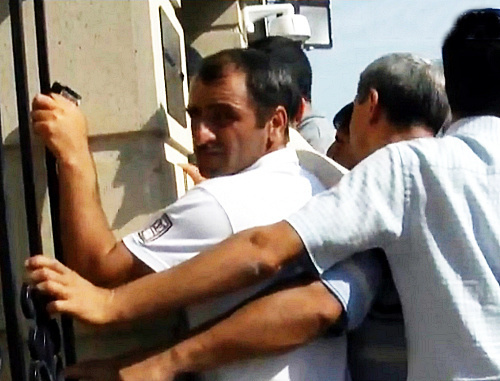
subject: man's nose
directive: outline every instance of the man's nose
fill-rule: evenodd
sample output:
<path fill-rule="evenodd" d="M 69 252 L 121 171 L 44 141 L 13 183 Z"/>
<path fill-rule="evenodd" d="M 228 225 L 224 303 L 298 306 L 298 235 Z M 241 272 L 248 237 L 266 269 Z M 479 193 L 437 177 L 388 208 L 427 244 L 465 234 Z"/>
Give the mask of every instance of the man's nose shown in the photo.
<path fill-rule="evenodd" d="M 216 137 L 215 133 L 214 133 L 212 128 L 205 123 L 201 122 L 196 124 L 196 126 L 193 126 L 193 131 L 194 141 L 195 145 L 201 145 L 209 143 L 215 141 Z"/>

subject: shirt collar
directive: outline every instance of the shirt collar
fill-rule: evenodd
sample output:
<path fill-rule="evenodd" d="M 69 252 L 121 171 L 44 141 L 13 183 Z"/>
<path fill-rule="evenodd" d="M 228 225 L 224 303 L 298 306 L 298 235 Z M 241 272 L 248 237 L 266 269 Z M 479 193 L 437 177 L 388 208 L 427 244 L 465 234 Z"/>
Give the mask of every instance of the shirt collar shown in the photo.
<path fill-rule="evenodd" d="M 243 173 L 260 168 L 263 166 L 267 166 L 271 165 L 276 166 L 280 166 L 284 164 L 293 164 L 298 165 L 299 163 L 297 155 L 294 149 L 288 147 L 282 148 L 267 154 L 258 159 L 255 163 L 241 171 L 238 173 Z"/>
<path fill-rule="evenodd" d="M 474 116 L 460 119 L 456 122 L 452 123 L 443 135 L 443 136 L 461 134 L 473 134 L 480 133 L 485 131 L 489 131 L 496 130 L 500 134 L 500 118 L 495 116 Z"/>

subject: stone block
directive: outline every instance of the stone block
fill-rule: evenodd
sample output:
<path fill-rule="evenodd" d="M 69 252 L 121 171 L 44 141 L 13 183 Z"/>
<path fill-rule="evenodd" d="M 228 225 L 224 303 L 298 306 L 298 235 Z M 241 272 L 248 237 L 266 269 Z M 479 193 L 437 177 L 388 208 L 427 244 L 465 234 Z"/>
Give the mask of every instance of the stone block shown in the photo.
<path fill-rule="evenodd" d="M 213 54 L 223 49 L 242 47 L 245 46 L 245 41 L 237 27 L 230 30 L 213 30 L 202 34 L 193 42 L 192 46 L 200 55 L 204 57 L 208 55 Z"/>

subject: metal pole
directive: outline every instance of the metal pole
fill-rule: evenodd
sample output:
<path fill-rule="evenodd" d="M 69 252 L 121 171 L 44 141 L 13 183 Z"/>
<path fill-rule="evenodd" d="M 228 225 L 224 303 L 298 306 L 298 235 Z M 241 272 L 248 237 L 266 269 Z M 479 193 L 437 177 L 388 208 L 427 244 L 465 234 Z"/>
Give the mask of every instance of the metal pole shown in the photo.
<path fill-rule="evenodd" d="M 26 152 L 22 157 L 22 166 L 26 211 L 34 211 L 34 213 L 26 213 L 28 229 L 29 254 L 41 252 L 41 238 L 39 234 L 33 173 L 31 146 L 29 135 L 29 105 L 27 85 L 27 72 L 26 68 L 23 24 L 21 4 L 19 0 L 9 0 L 9 7 L 11 22 L 11 28 L 16 94 L 21 151 Z M 22 341 L 22 335 L 18 335 L 22 343 L 11 343 L 8 338 L 9 353 L 15 351 L 20 353 L 11 355 L 10 362 L 11 373 L 13 379 L 26 380 L 26 369 L 24 357 L 24 345 Z M 6 275 L 6 279 L 3 278 L 3 271 L 7 272 L 11 264 L 2 262 L 2 286 L 8 291 L 8 284 L 14 281 L 14 277 Z M 14 314 L 16 302 L 8 301 L 11 297 L 4 299 L 6 304 L 5 313 L 12 308 L 12 302 L 14 305 Z M 14 295 L 18 295 L 15 283 L 11 291 Z M 2 261 L 6 260 L 2 254 Z M 3 229 L 7 230 L 4 223 Z M 8 242 L 8 239 L 2 243 Z"/>
<path fill-rule="evenodd" d="M 59 200 L 59 185 L 56 167 L 56 161 L 52 153 L 47 150 L 45 152 L 48 189 L 49 194 L 54 246 L 55 256 L 59 261 L 63 262 L 63 251 L 61 239 L 60 211 Z M 36 34 L 38 62 L 38 66 L 41 92 L 49 95 L 51 87 L 47 43 L 46 21 L 44 0 L 34 0 L 34 7 Z M 66 362 L 68 364 L 74 364 L 76 361 L 75 342 L 72 319 L 67 316 L 62 316 L 61 320 L 63 335 L 63 345 Z"/>
<path fill-rule="evenodd" d="M 25 205 L 27 222 L 29 250 L 31 256 L 42 253 L 42 249 L 41 238 L 38 223 L 38 215 L 37 211 L 32 158 L 32 154 L 29 125 L 30 120 L 29 105 L 29 99 L 24 38 L 23 21 L 21 5 L 22 0 L 9 0 L 10 9 L 14 64 L 15 81 L 18 113 L 20 145 L 22 154 L 21 158 L 22 162 L 22 172 L 24 185 Z"/>

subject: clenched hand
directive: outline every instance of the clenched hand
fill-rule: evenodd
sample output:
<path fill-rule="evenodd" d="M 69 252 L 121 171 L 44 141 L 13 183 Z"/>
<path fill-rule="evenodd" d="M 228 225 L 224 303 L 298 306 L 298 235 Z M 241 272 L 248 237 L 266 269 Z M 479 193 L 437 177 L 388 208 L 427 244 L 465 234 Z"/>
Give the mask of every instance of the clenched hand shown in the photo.
<path fill-rule="evenodd" d="M 79 107 L 69 100 L 58 94 L 53 94 L 47 95 L 39 94 L 33 99 L 31 117 L 34 132 L 40 136 L 49 149 L 59 161 L 71 161 L 78 160 L 82 154 L 84 155 L 88 153 L 88 138 L 87 123 L 85 117 Z"/>
<path fill-rule="evenodd" d="M 28 275 L 31 281 L 39 291 L 54 299 L 47 304 L 47 309 L 50 314 L 59 313 L 66 313 L 87 324 L 99 325 L 111 323 L 113 314 L 113 299 L 114 291 L 110 289 L 102 288 L 95 286 L 67 267 L 58 261 L 41 255 L 29 258 L 25 263 Z"/>

